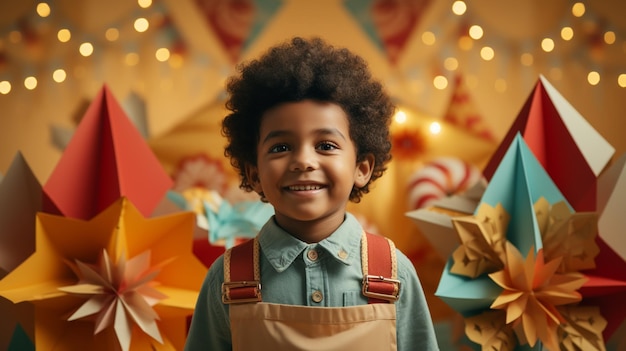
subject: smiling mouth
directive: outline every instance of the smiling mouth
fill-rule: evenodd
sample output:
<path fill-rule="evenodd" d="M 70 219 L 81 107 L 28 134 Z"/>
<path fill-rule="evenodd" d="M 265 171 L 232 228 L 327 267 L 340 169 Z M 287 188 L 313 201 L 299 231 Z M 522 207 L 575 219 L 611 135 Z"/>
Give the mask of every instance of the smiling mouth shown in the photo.
<path fill-rule="evenodd" d="M 288 186 L 287 189 L 291 191 L 303 191 L 318 190 L 323 188 L 323 186 L 319 185 L 295 185 L 293 186 Z"/>

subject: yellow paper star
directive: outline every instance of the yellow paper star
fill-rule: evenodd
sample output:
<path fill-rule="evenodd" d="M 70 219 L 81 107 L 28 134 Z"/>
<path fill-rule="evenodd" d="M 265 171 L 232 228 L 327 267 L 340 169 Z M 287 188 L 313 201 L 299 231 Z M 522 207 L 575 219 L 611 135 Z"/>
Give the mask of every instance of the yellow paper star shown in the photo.
<path fill-rule="evenodd" d="M 572 213 L 564 202 L 558 202 L 551 206 L 545 198 L 541 197 L 534 205 L 536 215 L 541 234 L 544 253 L 547 258 L 559 257 L 563 258 L 558 270 L 561 273 L 595 268 L 594 258 L 598 255 L 600 250 L 595 241 L 597 234 L 597 214 L 592 212 L 582 212 Z"/>
<path fill-rule="evenodd" d="M 480 345 L 483 351 L 493 350 L 504 351 L 513 351 L 517 344 L 513 331 L 505 322 L 505 316 L 504 312 L 496 310 L 491 310 L 465 319 L 465 330 L 466 334 L 470 340 Z"/>
<path fill-rule="evenodd" d="M 559 308 L 559 311 L 566 321 L 563 325 L 562 323 L 559 334 L 560 343 L 562 350 L 571 351 L 586 350 L 593 351 L 605 351 L 606 349 L 603 339 L 603 331 L 607 325 L 607 320 L 601 316 L 599 307 L 591 306 L 564 306 Z"/>
<path fill-rule="evenodd" d="M 0 283 L 0 295 L 16 303 L 29 300 L 35 307 L 35 345 L 37 350 L 64 349 L 85 349 L 102 351 L 119 350 L 125 344 L 131 350 L 151 350 L 182 349 L 185 341 L 187 318 L 192 314 L 199 289 L 207 269 L 192 253 L 192 239 L 195 217 L 193 213 L 187 212 L 149 219 L 144 218 L 127 198 L 123 197 L 88 222 L 42 213 L 37 214 L 36 252 L 8 275 Z M 119 278 L 134 286 L 115 285 L 125 291 L 133 291 L 126 299 L 121 299 L 97 320 L 80 317 L 102 309 L 89 303 L 85 304 L 85 299 L 105 292 L 103 287 Z M 87 265 L 97 265 L 102 257 L 109 257 L 111 262 L 100 265 L 106 270 L 100 272 L 89 270 Z M 76 295 L 77 289 L 86 292 L 85 297 Z M 126 256 L 136 259 L 132 263 L 124 262 Z M 80 286 L 88 275 L 90 284 Z M 67 262 L 80 262 L 72 269 Z M 139 298 L 141 294 L 146 298 L 142 303 Z M 135 323 L 122 320 L 130 317 Z M 120 318 L 110 318 L 109 312 Z M 112 320 L 113 324 L 106 324 L 104 320 Z M 158 267 L 158 274 L 150 268 Z M 124 271 L 113 272 L 113 267 Z M 103 250 L 111 254 L 102 256 Z M 106 279 L 95 278 L 104 275 Z M 107 305 L 100 300 L 100 306 Z M 142 311 L 133 315 L 134 311 Z"/>
<path fill-rule="evenodd" d="M 454 263 L 450 270 L 453 273 L 466 276 L 471 278 L 475 278 L 485 273 L 490 273 L 500 270 L 503 266 L 505 257 L 504 250 L 504 244 L 506 241 L 506 230 L 510 217 L 500 203 L 495 208 L 483 202 L 479 207 L 476 216 L 466 216 L 453 218 L 451 219 L 462 244 L 454 251 L 453 255 Z"/>
<path fill-rule="evenodd" d="M 580 301 L 582 297 L 577 291 L 585 281 L 584 275 L 577 273 L 558 274 L 557 270 L 561 263 L 561 259 L 557 258 L 545 263 L 543 250 L 539 250 L 536 257 L 532 247 L 525 259 L 514 245 L 507 241 L 506 246 L 506 263 L 503 270 L 489 275 L 493 281 L 504 289 L 492 304 L 490 308 L 506 310 L 506 324 L 512 323 L 521 345 L 527 343 L 534 346 L 538 339 L 550 350 L 559 350 L 558 344 L 557 327 L 566 320 L 560 314 L 555 307 Z"/>

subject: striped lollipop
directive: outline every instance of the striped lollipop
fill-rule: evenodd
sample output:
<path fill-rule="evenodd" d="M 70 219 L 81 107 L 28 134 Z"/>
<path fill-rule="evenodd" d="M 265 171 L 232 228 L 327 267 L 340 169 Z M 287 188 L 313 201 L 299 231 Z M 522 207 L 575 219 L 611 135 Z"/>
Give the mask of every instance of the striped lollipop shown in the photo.
<path fill-rule="evenodd" d="M 410 210 L 419 209 L 429 206 L 434 201 L 449 196 L 461 193 L 473 186 L 481 179 L 482 174 L 478 168 L 467 162 L 458 158 L 450 157 L 439 157 L 427 163 L 412 174 L 409 179 L 408 184 L 408 205 Z"/>

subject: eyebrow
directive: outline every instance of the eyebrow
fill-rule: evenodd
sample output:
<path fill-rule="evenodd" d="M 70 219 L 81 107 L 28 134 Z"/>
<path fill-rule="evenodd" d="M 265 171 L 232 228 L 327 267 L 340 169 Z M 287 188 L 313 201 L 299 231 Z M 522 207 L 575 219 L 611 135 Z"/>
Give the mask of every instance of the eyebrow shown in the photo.
<path fill-rule="evenodd" d="M 314 131 L 315 134 L 324 135 L 335 135 L 347 141 L 346 137 L 336 128 L 322 128 Z M 289 130 L 275 130 L 268 133 L 266 137 L 263 139 L 263 143 L 264 143 L 271 139 L 287 135 L 292 134 Z"/>

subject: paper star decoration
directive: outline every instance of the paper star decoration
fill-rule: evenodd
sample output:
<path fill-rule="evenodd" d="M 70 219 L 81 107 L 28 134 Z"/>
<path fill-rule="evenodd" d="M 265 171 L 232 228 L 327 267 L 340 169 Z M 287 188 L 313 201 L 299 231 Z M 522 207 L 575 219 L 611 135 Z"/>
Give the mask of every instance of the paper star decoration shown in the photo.
<path fill-rule="evenodd" d="M 490 306 L 494 309 L 502 309 L 506 311 L 506 324 L 512 324 L 521 344 L 527 343 L 531 346 L 535 345 L 538 339 L 550 350 L 558 350 L 557 327 L 565 320 L 556 309 L 557 306 L 575 303 L 581 300 L 581 296 L 577 291 L 585 281 L 583 275 L 575 272 L 559 274 L 557 270 L 561 262 L 560 258 L 546 262 L 542 250 L 537 251 L 536 258 L 532 247 L 525 259 L 515 246 L 507 241 L 506 248 L 507 263 L 502 271 L 489 274 L 492 280 L 502 287 L 503 291 Z"/>
<path fill-rule="evenodd" d="M 162 343 L 163 341 L 156 322 L 160 317 L 151 307 L 168 296 L 153 287 L 155 278 L 159 272 L 159 267 L 151 267 L 150 250 L 128 260 L 122 255 L 117 263 L 108 254 L 104 248 L 98 266 L 93 266 L 77 260 L 72 268 L 80 278 L 78 283 L 70 286 L 60 287 L 59 290 L 80 296 L 91 296 L 67 320 L 71 321 L 95 315 L 95 335 L 108 327 L 113 326 L 121 346 L 124 351 L 129 350 L 133 323 L 138 326 L 148 335 Z"/>
<path fill-rule="evenodd" d="M 482 204 L 479 208 L 476 216 L 468 216 L 452 218 L 452 221 L 462 244 L 453 252 L 454 264 L 451 269 L 452 273 L 459 274 L 474 278 L 487 272 L 494 272 L 502 269 L 505 261 L 505 253 L 506 231 L 510 216 L 506 212 L 503 207 L 499 204 L 494 208 L 486 204 Z"/>
<path fill-rule="evenodd" d="M 35 345 L 37 350 L 66 349 L 86 349 L 99 351 L 122 350 L 159 350 L 182 349 L 185 341 L 188 316 L 193 313 L 198 292 L 207 270 L 192 252 L 192 239 L 195 217 L 190 211 L 160 217 L 144 218 L 128 198 L 122 197 L 92 219 L 87 221 L 42 213 L 37 213 L 36 251 L 0 282 L 0 295 L 16 303 L 30 301 L 35 307 Z M 106 303 L 112 289 L 127 293 L 116 298 L 116 302 Z"/>

